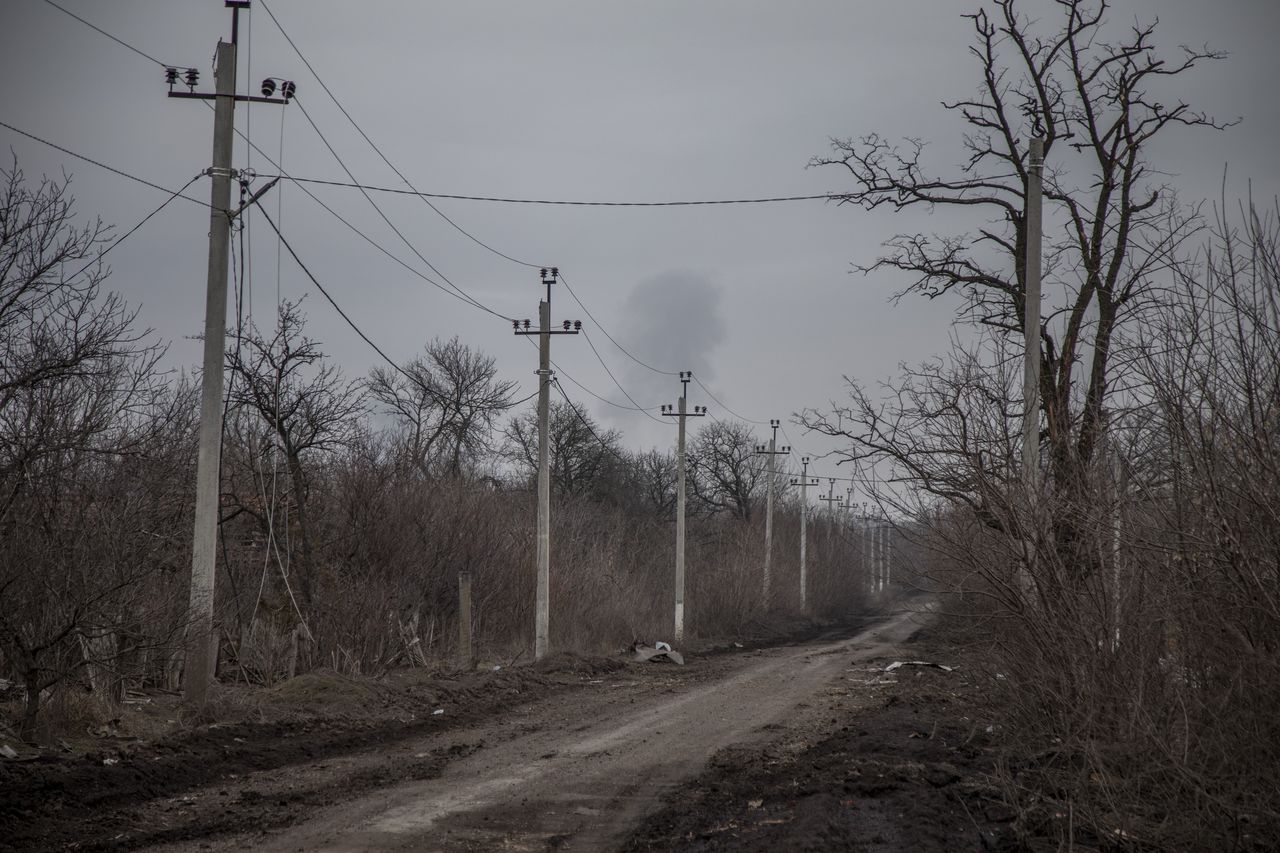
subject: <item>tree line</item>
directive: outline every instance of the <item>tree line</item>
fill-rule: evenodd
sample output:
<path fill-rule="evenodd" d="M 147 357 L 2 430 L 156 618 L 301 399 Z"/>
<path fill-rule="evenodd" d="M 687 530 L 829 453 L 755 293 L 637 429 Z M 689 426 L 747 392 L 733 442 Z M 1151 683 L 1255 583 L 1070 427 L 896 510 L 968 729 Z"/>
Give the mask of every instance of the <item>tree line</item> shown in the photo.
<path fill-rule="evenodd" d="M 243 324 L 228 336 L 219 526 L 216 619 L 220 676 L 264 685 L 315 667 L 375 675 L 393 666 L 438 664 L 452 649 L 457 632 L 457 577 L 463 571 L 474 577 L 474 631 L 487 656 L 517 659 L 531 640 L 537 428 L 534 403 L 515 400 L 516 384 L 498 376 L 493 358 L 456 339 L 432 339 L 407 363 L 348 378 L 307 333 L 303 303 L 284 301 L 267 329 Z M 41 709 L 85 687 L 112 701 L 131 688 L 180 686 L 189 577 L 198 404 L 197 379 L 160 369 L 165 346 L 105 284 L 108 271 L 97 254 L 113 235 L 108 225 L 76 218 L 67 179 L 28 181 L 15 162 L 0 173 L 0 616 L 0 670 L 19 704 L 22 736 L 37 736 Z M 671 638 L 676 470 L 673 450 L 632 451 L 577 404 L 552 403 L 549 439 L 553 504 L 552 647 L 603 652 L 638 638 Z M 747 424 L 713 420 L 691 437 L 689 455 L 688 623 L 701 636 L 739 631 L 768 612 L 798 608 L 798 504 L 779 473 L 772 601 L 762 601 L 763 501 L 768 475 Z M 862 601 L 861 543 L 845 524 L 834 524 L 809 549 L 810 598 L 820 615 L 848 614 Z"/>
<path fill-rule="evenodd" d="M 1180 200 L 1152 155 L 1170 134 L 1220 132 L 1231 125 L 1176 99 L 1177 80 L 1223 55 L 1206 48 L 1157 52 L 1155 23 L 1111 24 L 1109 3 L 1061 0 L 1046 19 L 1031 20 L 1016 0 L 995 0 L 968 16 L 978 85 L 944 107 L 955 119 L 967 154 L 958 169 L 931 171 L 921 142 L 892 143 L 877 135 L 836 142 L 815 164 L 842 170 L 853 185 L 842 200 L 868 209 L 938 207 L 965 211 L 971 230 L 958 234 L 897 236 L 864 271 L 905 275 L 904 293 L 958 300 L 958 319 L 973 332 L 940 357 L 907 370 L 879 390 L 851 380 L 845 401 L 804 415 L 808 427 L 844 441 L 846 459 L 875 462 L 908 488 L 881 494 L 916 523 L 910 534 L 931 554 L 919 581 L 942 594 L 957 627 L 992 650 L 991 667 L 1009 728 L 1035 757 L 1002 780 L 1028 831 L 1050 825 L 1066 847 L 1078 842 L 1106 849 L 1265 849 L 1280 836 L 1280 731 L 1274 711 L 1280 692 L 1280 206 L 1245 201 L 1197 205 Z M 1033 136 L 1044 140 L 1044 320 L 1032 345 L 1041 349 L 1037 477 L 1021 470 L 1023 316 L 1026 290 L 1028 147 Z"/>

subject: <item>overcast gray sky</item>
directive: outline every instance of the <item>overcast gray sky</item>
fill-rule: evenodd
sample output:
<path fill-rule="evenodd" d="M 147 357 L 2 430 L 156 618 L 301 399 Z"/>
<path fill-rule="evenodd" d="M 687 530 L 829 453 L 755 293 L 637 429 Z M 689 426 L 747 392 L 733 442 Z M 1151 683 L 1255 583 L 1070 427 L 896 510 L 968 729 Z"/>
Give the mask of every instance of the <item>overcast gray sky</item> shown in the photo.
<path fill-rule="evenodd" d="M 916 136 L 930 141 L 928 162 L 942 170 L 960 161 L 960 124 L 937 103 L 971 94 L 976 84 L 965 13 L 981 0 L 537 2 L 352 2 L 268 0 L 280 23 L 366 133 L 420 190 L 488 196 L 647 201 L 802 195 L 847 189 L 836 169 L 805 169 L 834 136 Z M 598 322 L 591 322 L 562 290 L 554 294 L 554 318 L 585 320 L 595 347 L 634 401 L 652 411 L 678 397 L 679 383 L 635 364 L 608 342 L 600 325 L 642 360 L 663 370 L 693 369 L 721 401 L 748 418 L 767 422 L 842 395 L 842 373 L 872 382 L 945 350 L 954 302 L 888 301 L 904 279 L 850 274 L 850 265 L 873 260 L 881 243 L 895 233 L 952 229 L 921 211 L 903 216 L 812 202 L 681 208 L 554 207 L 441 200 L 437 206 L 478 239 L 518 260 L 557 265 Z M 0 117 L 9 124 L 175 190 L 209 164 L 212 114 L 201 102 L 166 99 L 162 69 L 40 0 L 5 0 L 0 25 Z M 1231 54 L 1180 79 L 1176 94 L 1222 119 L 1245 119 L 1225 133 L 1190 129 L 1155 152 L 1186 199 L 1217 196 L 1228 164 L 1227 195 L 1272 198 L 1280 189 L 1273 153 L 1280 129 L 1280 60 L 1273 44 L 1280 15 L 1273 0 L 1114 0 L 1113 22 L 1160 17 L 1158 45 L 1206 44 Z M 455 336 L 495 356 L 502 374 L 534 390 L 535 353 L 505 322 L 443 294 L 359 239 L 294 186 L 281 184 L 268 197 L 291 243 L 344 308 L 395 360 L 407 360 L 432 336 Z M 110 255 L 111 283 L 171 345 L 174 365 L 197 364 L 205 285 L 207 210 L 178 200 Z M 167 64 L 198 67 L 208 89 L 215 42 L 229 36 L 230 14 L 219 0 L 59 0 L 59 4 Z M 478 247 L 413 197 L 376 197 L 413 245 L 453 282 L 501 315 L 537 318 L 538 274 Z M 241 32 L 240 89 L 253 92 L 265 75 L 296 80 L 302 104 L 360 181 L 389 187 L 402 184 L 342 117 L 257 1 Z M 130 228 L 165 198 L 158 193 L 0 128 L 27 176 L 70 171 L 79 213 Z M 346 179 L 296 104 L 238 109 L 237 126 L 294 175 Z M 277 298 L 301 298 L 312 286 L 286 256 L 277 275 L 277 241 L 260 218 L 250 225 L 252 319 L 269 327 Z M 364 374 L 377 358 L 315 293 L 305 299 L 311 333 L 352 375 Z M 674 432 L 639 413 L 610 407 L 565 380 L 566 391 L 635 447 L 668 446 Z M 435 278 L 352 189 L 315 188 L 317 195 L 407 264 Z M 582 338 L 561 337 L 552 354 L 566 374 L 602 397 L 630 407 Z M 235 166 L 269 174 L 275 170 L 238 140 Z M 817 454 L 826 446 L 787 426 L 794 445 Z M 689 401 L 730 415 L 694 388 Z M 1048 0 L 1024 3 L 1033 15 L 1049 14 Z M 207 200 L 207 180 L 190 191 Z"/>

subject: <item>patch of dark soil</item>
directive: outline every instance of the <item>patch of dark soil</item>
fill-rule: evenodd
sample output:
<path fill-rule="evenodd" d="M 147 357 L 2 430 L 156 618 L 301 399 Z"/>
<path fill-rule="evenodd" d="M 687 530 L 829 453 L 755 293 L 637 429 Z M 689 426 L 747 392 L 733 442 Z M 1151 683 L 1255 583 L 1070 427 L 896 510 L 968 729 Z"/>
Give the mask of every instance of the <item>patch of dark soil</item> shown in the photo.
<path fill-rule="evenodd" d="M 0 763 L 0 849 L 113 849 L 138 845 L 133 808 L 145 802 L 172 797 L 175 816 L 196 806 L 176 796 L 204 785 L 254 772 L 332 757 L 466 725 L 537 697 L 582 684 L 586 677 L 627 665 L 615 660 L 556 657 L 543 665 L 461 675 L 456 680 L 430 679 L 414 671 L 395 673 L 380 682 L 362 682 L 314 672 L 261 693 L 269 706 L 284 705 L 283 718 L 207 725 L 150 742 L 117 742 L 77 756 L 36 761 Z M 331 801 L 340 794 L 435 774 L 458 753 L 440 749 L 437 754 L 392 762 L 363 776 L 343 778 L 340 792 L 323 786 L 298 794 L 297 810 Z M 238 829 L 251 819 L 272 826 L 268 814 L 281 814 L 280 803 L 264 797 L 261 808 L 221 809 L 218 804 L 203 804 L 199 833 L 217 832 L 220 812 Z M 160 830 L 146 832 L 148 842 L 190 837 L 195 829 Z M 263 712 L 280 713 L 280 707 L 268 707 Z"/>
<path fill-rule="evenodd" d="M 783 737 L 766 745 L 734 748 L 718 754 L 705 774 L 672 794 L 661 811 L 647 820 L 622 847 L 627 851 L 829 851 L 981 851 L 1018 849 L 1011 824 L 1013 817 L 987 779 L 997 760 L 982 715 L 980 687 L 960 673 L 911 667 L 880 677 L 871 689 L 880 695 L 870 708 L 838 712 L 812 738 Z"/>

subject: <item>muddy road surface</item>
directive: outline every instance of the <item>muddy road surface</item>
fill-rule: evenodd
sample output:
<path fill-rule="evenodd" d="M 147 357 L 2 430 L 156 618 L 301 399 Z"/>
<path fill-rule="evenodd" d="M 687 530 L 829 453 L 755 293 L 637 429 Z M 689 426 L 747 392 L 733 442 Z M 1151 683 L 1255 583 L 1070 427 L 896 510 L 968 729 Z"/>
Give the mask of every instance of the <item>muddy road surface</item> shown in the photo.
<path fill-rule="evenodd" d="M 658 663 L 637 665 L 603 677 L 588 679 L 581 689 L 514 708 L 491 719 L 436 735 L 342 756 L 223 779 L 146 808 L 152 821 L 172 821 L 221 811 L 211 834 L 143 849 L 164 850 L 370 851 L 389 850 L 602 850 L 617 846 L 676 786 L 698 775 L 717 751 L 768 739 L 800 719 L 827 713 L 824 690 L 858 661 L 886 655 L 921 626 L 919 608 L 891 616 L 856 635 L 693 660 L 684 668 Z M 430 768 L 426 775 L 344 797 L 342 780 L 367 774 L 371 767 L 418 761 Z M 324 789 L 331 793 L 293 824 L 266 830 L 254 824 L 254 806 L 314 802 L 305 789 Z M 265 823 L 278 824 L 282 816 L 274 812 Z"/>
<path fill-rule="evenodd" d="M 435 779 L 412 781 L 336 805 L 295 826 L 271 835 L 248 833 L 221 840 L 213 849 L 308 850 L 463 850 L 530 849 L 599 850 L 613 848 L 639 819 L 656 807 L 666 790 L 698 773 L 719 749 L 751 740 L 811 709 L 830 680 L 838 678 L 856 658 L 879 656 L 919 628 L 919 613 L 903 612 L 852 638 L 751 652 L 706 681 L 634 692 L 626 680 L 602 679 L 593 691 L 519 710 L 512 718 L 457 735 L 487 744 L 452 763 Z"/>
<path fill-rule="evenodd" d="M 930 640 L 931 611 L 917 600 L 888 615 L 786 645 L 731 646 L 690 655 L 686 666 L 558 655 L 532 666 L 424 681 L 414 672 L 375 686 L 307 676 L 279 688 L 289 694 L 321 687 L 344 695 L 349 711 L 267 718 L 257 705 L 251 717 L 199 727 L 166 738 L 77 755 L 0 764 L 0 850 L 244 850 L 304 851 L 659 850 L 901 850 L 1006 849 L 1008 819 L 988 783 L 994 749 L 983 705 L 984 683 L 960 670 L 888 666 L 893 660 L 953 656 L 955 649 Z"/>

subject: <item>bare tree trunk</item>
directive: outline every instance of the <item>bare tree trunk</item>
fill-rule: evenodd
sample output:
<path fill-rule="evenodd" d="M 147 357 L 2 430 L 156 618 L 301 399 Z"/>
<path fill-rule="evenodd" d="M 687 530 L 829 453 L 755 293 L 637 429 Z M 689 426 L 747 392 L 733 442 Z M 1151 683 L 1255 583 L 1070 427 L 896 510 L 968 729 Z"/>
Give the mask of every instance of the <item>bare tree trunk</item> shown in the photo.
<path fill-rule="evenodd" d="M 22 740 L 29 743 L 34 742 L 39 711 L 41 686 L 39 676 L 39 669 L 32 665 L 24 671 L 24 683 L 26 690 L 26 694 L 19 734 Z"/>

